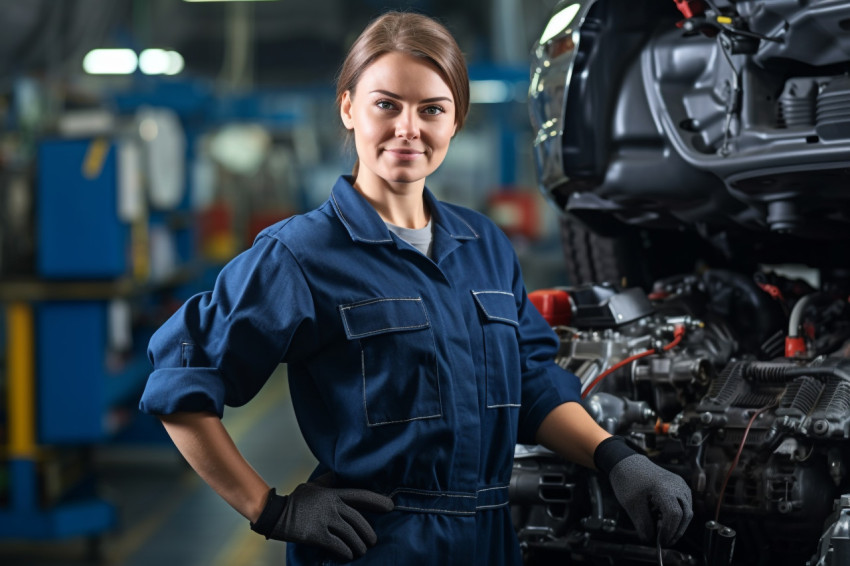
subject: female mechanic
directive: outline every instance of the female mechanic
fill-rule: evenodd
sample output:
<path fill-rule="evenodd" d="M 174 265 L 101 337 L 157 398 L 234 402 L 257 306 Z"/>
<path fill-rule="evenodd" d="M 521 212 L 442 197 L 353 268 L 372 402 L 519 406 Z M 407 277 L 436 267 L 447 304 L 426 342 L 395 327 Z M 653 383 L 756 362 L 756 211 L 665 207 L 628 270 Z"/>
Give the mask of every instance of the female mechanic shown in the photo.
<path fill-rule="evenodd" d="M 512 244 L 495 224 L 477 212 L 437 200 L 426 187 L 426 178 L 440 166 L 469 109 L 469 85 L 464 57 L 450 33 L 437 21 L 420 14 L 389 12 L 372 21 L 352 46 L 338 76 L 337 99 L 342 124 L 353 136 L 358 160 L 351 175 L 338 178 L 326 203 L 311 212 L 284 220 L 260 232 L 252 247 L 231 261 L 221 272 L 212 291 L 193 296 L 153 336 L 148 351 L 154 367 L 141 400 L 141 410 L 158 415 L 177 447 L 200 476 L 263 536 L 287 542 L 287 565 L 353 562 L 358 564 L 519 565 L 522 559 L 508 508 L 508 491 L 515 443 L 538 443 L 609 478 L 617 496 L 643 537 L 670 544 L 682 535 L 691 517 L 691 494 L 683 479 L 657 466 L 599 427 L 581 406 L 578 379 L 552 362 L 559 343 L 554 333 L 528 299 Z M 277 494 L 242 456 L 221 423 L 224 405 L 239 406 L 254 397 L 279 363 L 287 363 L 291 397 L 301 432 L 319 464 L 311 479 L 288 494 Z"/>

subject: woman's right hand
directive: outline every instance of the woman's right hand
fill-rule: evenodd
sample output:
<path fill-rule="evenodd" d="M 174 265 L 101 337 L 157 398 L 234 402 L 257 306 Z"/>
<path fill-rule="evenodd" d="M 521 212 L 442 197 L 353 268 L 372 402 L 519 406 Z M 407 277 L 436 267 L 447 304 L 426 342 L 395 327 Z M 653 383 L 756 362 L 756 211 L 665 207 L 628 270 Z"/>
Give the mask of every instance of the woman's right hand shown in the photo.
<path fill-rule="evenodd" d="M 302 543 L 319 547 L 331 554 L 338 560 L 349 561 L 360 557 L 377 542 L 377 536 L 368 522 L 359 511 L 382 513 L 390 512 L 394 507 L 392 499 L 371 491 L 360 489 L 327 487 L 319 479 L 315 482 L 301 484 L 288 496 L 277 495 L 274 489 L 270 490 L 266 505 L 259 519 L 251 524 L 252 529 L 268 538 L 290 542 Z"/>

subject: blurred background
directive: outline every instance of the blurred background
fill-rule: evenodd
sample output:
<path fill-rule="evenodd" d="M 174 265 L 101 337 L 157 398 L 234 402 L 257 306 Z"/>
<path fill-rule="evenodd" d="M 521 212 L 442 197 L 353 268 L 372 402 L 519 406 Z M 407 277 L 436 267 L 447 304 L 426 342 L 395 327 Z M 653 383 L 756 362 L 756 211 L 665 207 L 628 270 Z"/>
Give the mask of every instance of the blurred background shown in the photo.
<path fill-rule="evenodd" d="M 473 103 L 466 127 L 456 137 L 444 165 L 427 182 L 438 197 L 482 211 L 496 221 L 516 244 L 529 289 L 565 284 L 557 216 L 535 188 L 527 105 L 529 51 L 554 7 L 555 0 L 328 0 L 198 1 L 176 0 L 0 0 L 0 565 L 116 564 L 117 565 L 283 564 L 283 544 L 265 542 L 188 470 L 154 419 L 139 414 L 136 405 L 150 367 L 144 351 L 150 334 L 191 294 L 209 288 L 222 265 L 246 247 L 264 226 L 322 204 L 337 176 L 349 172 L 353 161 L 334 103 L 334 77 L 348 47 L 367 22 L 387 9 L 415 10 L 438 18 L 452 31 L 468 59 Z M 282 491 L 303 480 L 314 464 L 291 417 L 283 367 L 256 400 L 228 414 L 224 421 L 253 465 Z"/>

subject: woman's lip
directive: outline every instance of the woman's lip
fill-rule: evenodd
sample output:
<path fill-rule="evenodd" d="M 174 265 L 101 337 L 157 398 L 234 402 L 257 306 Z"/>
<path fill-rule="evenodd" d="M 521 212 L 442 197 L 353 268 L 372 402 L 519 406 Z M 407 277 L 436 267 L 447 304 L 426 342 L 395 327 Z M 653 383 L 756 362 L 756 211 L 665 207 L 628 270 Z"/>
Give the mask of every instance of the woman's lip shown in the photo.
<path fill-rule="evenodd" d="M 400 149 L 388 148 L 384 150 L 390 153 L 394 156 L 399 159 L 406 160 L 410 160 L 414 159 L 423 154 L 424 152 L 415 150 L 405 149 Z"/>

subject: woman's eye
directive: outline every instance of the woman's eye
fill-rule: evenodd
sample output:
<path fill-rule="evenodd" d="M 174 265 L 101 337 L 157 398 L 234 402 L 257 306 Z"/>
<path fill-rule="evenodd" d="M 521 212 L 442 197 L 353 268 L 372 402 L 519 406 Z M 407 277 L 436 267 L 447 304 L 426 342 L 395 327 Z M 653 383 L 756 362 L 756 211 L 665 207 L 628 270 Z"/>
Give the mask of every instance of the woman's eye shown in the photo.
<path fill-rule="evenodd" d="M 395 108 L 394 104 L 388 101 L 384 100 L 381 100 L 376 103 L 377 107 L 383 110 L 391 110 Z"/>
<path fill-rule="evenodd" d="M 423 112 L 426 114 L 431 115 L 436 115 L 440 114 L 444 112 L 443 108 L 442 108 L 438 106 L 430 106 L 425 108 Z"/>

